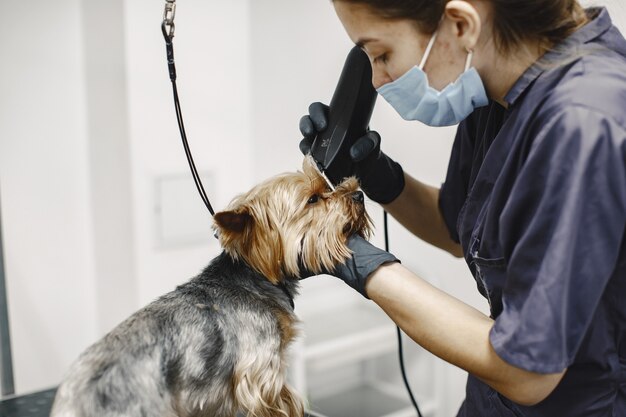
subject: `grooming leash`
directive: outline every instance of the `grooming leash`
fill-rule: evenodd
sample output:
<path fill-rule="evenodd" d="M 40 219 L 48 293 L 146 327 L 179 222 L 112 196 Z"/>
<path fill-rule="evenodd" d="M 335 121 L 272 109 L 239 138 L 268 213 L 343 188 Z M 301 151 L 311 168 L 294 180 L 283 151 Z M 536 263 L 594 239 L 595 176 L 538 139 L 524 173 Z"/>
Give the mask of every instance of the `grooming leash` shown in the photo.
<path fill-rule="evenodd" d="M 182 141 L 189 167 L 197 189 L 204 204 L 212 216 L 215 214 L 199 175 L 188 143 L 178 92 L 176 81 L 177 77 L 174 56 L 173 40 L 175 29 L 174 17 L 175 19 L 176 5 L 175 0 L 166 0 L 162 24 L 161 25 L 162 32 L 165 40 L 169 75 L 172 85 L 175 106 L 178 125 Z M 287 289 L 284 283 L 281 282 L 276 286 L 282 290 L 287 297 L 292 308 L 295 308 L 293 297 Z M 217 231 L 215 237 L 218 238 Z"/>
<path fill-rule="evenodd" d="M 175 19 L 176 5 L 175 0 L 166 0 L 166 1 L 161 29 L 165 40 L 169 75 L 172 85 L 175 106 L 178 125 L 183 145 L 189 166 L 197 189 L 204 204 L 212 216 L 215 214 L 198 173 L 188 142 L 183 119 L 182 110 L 180 104 L 176 80 L 177 77 L 174 56 L 173 40 L 175 30 L 174 17 Z"/>

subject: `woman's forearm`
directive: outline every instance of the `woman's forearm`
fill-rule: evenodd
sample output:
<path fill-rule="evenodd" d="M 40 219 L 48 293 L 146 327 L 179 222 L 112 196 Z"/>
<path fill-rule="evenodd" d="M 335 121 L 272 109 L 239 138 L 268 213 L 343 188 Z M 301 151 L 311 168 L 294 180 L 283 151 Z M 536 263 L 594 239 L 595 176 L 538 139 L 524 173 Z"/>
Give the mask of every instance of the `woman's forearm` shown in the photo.
<path fill-rule="evenodd" d="M 422 183 L 405 173 L 405 186 L 401 194 L 391 203 L 383 206 L 385 210 L 403 225 L 408 230 L 421 239 L 458 257 L 462 256 L 461 246 L 452 240 L 438 205 L 439 195 L 439 189 Z"/>
<path fill-rule="evenodd" d="M 490 343 L 489 334 L 494 321 L 477 310 L 431 285 L 417 276 L 400 264 L 396 263 L 381 266 L 368 279 L 366 290 L 369 297 L 381 307 L 406 334 L 423 347 L 444 360 L 465 370 L 479 378 L 505 396 L 518 403 L 530 405 L 539 402 L 553 390 L 565 373 L 544 375 L 526 371 L 508 364 L 497 355 Z"/>

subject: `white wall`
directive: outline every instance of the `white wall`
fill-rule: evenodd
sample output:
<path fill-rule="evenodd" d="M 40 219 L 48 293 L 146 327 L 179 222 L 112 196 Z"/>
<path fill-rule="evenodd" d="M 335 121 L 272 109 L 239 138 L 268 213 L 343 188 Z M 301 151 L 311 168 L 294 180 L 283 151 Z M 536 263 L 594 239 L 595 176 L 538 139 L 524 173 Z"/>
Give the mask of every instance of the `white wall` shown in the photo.
<path fill-rule="evenodd" d="M 22 392 L 56 384 L 67 365 L 96 334 L 95 283 L 89 178 L 85 83 L 82 47 L 80 4 L 78 0 L 32 0 L 17 2 L 3 2 L 4 25 L 0 25 L 0 49 L 3 60 L 0 70 L 0 182 L 4 243 L 16 386 Z"/>
<path fill-rule="evenodd" d="M 88 145 L 87 162 L 90 174 L 90 185 L 95 285 L 97 323 L 96 331 L 100 333 L 113 327 L 137 307 L 137 285 L 135 277 L 135 264 L 132 201 L 131 178 L 130 142 L 128 122 L 127 83 L 126 85 L 124 22 L 122 16 L 123 0 L 82 0 L 81 12 L 86 101 L 85 106 L 87 129 L 85 139 Z"/>

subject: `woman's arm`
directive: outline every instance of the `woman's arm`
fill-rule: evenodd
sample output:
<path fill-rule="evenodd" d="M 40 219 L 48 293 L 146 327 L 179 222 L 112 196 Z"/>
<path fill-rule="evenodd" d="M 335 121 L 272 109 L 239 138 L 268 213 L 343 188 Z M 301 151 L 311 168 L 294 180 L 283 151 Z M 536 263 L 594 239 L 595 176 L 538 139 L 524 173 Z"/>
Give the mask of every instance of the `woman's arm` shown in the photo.
<path fill-rule="evenodd" d="M 452 254 L 457 257 L 463 257 L 461 246 L 452 240 L 438 205 L 439 195 L 439 189 L 422 183 L 405 173 L 405 185 L 401 194 L 392 202 L 382 207 L 412 233 L 421 239 Z"/>
<path fill-rule="evenodd" d="M 399 327 L 416 342 L 440 358 L 467 371 L 480 379 L 500 393 L 515 402 L 524 405 L 534 405 L 548 396 L 558 384 L 567 370 L 556 374 L 540 374 L 523 370 L 509 364 L 501 359 L 492 347 L 489 338 L 489 333 L 494 323 L 492 319 L 455 298 L 439 290 L 415 275 L 399 263 L 384 264 L 369 276 L 366 286 L 366 290 L 369 297 L 382 308 Z"/>

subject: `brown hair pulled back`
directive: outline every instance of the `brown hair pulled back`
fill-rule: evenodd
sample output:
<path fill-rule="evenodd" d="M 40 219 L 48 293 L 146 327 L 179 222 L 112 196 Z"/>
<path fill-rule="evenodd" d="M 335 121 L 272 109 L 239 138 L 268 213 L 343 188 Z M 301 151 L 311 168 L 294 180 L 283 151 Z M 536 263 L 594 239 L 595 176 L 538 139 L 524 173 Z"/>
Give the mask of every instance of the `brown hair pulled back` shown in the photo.
<path fill-rule="evenodd" d="M 585 12 L 577 0 L 486 0 L 491 4 L 495 42 L 502 52 L 508 53 L 525 41 L 539 41 L 546 50 L 564 39 L 586 21 Z M 433 32 L 437 27 L 446 5 L 449 0 L 332 0 L 367 5 L 385 18 L 392 19 L 413 19 L 424 32 Z"/>

